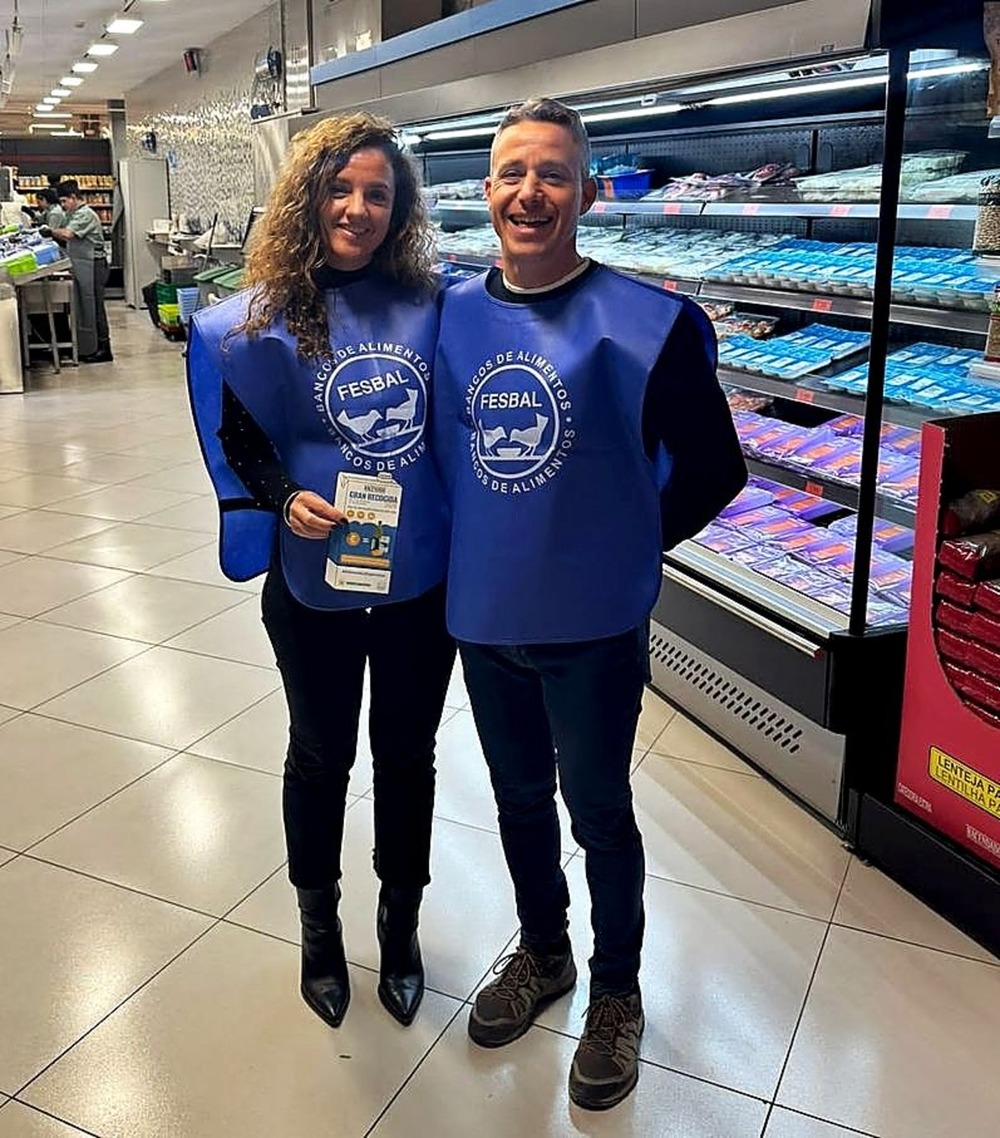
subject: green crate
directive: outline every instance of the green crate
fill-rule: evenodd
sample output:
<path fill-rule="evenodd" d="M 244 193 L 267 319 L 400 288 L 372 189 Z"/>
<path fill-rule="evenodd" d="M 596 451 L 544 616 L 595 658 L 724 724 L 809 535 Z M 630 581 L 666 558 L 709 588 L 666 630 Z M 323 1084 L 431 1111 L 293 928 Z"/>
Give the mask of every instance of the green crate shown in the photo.
<path fill-rule="evenodd" d="M 160 280 L 156 283 L 156 297 L 158 306 L 165 304 L 177 304 L 177 285 Z"/>

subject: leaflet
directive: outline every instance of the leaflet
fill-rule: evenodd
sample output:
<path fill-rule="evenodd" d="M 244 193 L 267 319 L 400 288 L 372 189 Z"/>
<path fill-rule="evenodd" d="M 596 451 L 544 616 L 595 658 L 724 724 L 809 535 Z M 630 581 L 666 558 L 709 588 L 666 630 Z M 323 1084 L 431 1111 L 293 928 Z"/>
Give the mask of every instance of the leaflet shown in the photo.
<path fill-rule="evenodd" d="M 333 505 L 345 515 L 348 521 L 332 530 L 328 542 L 325 580 L 333 589 L 386 595 L 389 591 L 402 494 L 402 487 L 387 474 L 371 476 L 342 472 L 338 475 Z"/>

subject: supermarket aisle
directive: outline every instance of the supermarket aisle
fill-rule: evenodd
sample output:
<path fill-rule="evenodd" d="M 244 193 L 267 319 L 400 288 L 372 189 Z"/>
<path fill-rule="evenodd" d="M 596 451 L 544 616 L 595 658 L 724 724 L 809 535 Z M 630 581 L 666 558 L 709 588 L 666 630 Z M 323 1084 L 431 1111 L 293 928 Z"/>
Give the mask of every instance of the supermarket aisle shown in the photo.
<path fill-rule="evenodd" d="M 465 1038 L 466 1003 L 517 928 L 486 779 L 461 682 L 454 681 L 441 734 L 434 874 L 421 926 L 430 990 L 414 1027 L 404 1030 L 388 1018 L 375 999 L 375 881 L 370 869 L 370 778 L 363 754 L 355 771 L 346 837 L 345 927 L 354 993 L 343 1029 L 329 1032 L 297 998 L 296 914 L 284 875 L 279 810 L 284 705 L 257 611 L 257 587 L 228 584 L 215 568 L 215 510 L 187 417 L 180 354 L 139 315 L 111 306 L 116 363 L 35 376 L 31 394 L 0 401 L 0 1138 L 65 1138 L 83 1132 L 107 1138 L 315 1138 L 529 1138 L 572 1134 L 688 1138 L 839 1138 L 859 1132 L 884 1138 L 992 1138 L 996 1131 L 993 1079 L 1000 1014 L 1000 970 L 995 959 L 847 853 L 823 827 L 655 696 L 646 699 L 633 779 L 648 858 L 644 1065 L 638 1093 L 607 1116 L 589 1116 L 568 1106 L 564 1083 L 586 1003 L 586 985 L 551 1009 L 525 1039 L 499 1052 L 479 1052 Z M 582 866 L 566 831 L 568 873 L 575 896 L 573 935 L 580 960 L 588 955 Z"/>

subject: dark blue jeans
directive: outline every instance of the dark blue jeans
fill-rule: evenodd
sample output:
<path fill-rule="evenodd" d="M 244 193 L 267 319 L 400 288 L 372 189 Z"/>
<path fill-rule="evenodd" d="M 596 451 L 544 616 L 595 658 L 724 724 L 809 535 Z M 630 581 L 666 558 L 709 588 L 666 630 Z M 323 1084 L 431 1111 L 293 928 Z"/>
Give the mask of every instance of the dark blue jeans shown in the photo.
<path fill-rule="evenodd" d="M 500 647 L 460 644 L 466 683 L 497 802 L 500 834 L 513 883 L 524 945 L 537 948 L 560 941 L 566 929 L 569 894 L 560 862 L 560 835 L 555 803 L 557 778 L 571 818 L 573 838 L 584 849 L 595 947 L 590 963 L 592 996 L 630 992 L 637 984 L 644 924 L 643 902 L 644 855 L 633 811 L 629 771 L 643 688 L 649 676 L 648 630 L 645 625 L 615 637 L 578 643 Z"/>

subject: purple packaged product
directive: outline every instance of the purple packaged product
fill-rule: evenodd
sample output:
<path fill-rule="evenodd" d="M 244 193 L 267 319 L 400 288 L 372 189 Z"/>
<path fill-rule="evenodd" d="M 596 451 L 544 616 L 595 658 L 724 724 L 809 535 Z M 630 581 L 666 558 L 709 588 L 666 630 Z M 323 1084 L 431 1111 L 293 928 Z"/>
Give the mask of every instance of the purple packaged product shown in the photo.
<path fill-rule="evenodd" d="M 789 516 L 785 511 L 773 506 L 765 506 L 740 514 L 739 521 L 740 530 L 752 529 L 771 521 L 780 520 Z"/>
<path fill-rule="evenodd" d="M 792 558 L 780 556 L 755 567 L 758 572 L 769 579 L 783 582 L 800 571 L 802 567 L 795 562 Z"/>
<path fill-rule="evenodd" d="M 851 594 L 850 589 L 847 585 L 832 581 L 829 585 L 812 594 L 812 599 L 846 614 L 849 610 L 851 602 Z"/>
<path fill-rule="evenodd" d="M 817 593 L 833 588 L 840 588 L 839 583 L 821 570 L 804 566 L 799 563 L 793 562 L 793 568 L 782 565 L 780 577 L 777 573 L 771 571 L 776 563 L 767 567 L 766 575 L 797 591 L 812 597 Z"/>
<path fill-rule="evenodd" d="M 914 457 L 919 455 L 920 450 L 921 436 L 919 431 L 908 427 L 892 424 L 883 424 L 881 443 L 899 454 Z"/>
<path fill-rule="evenodd" d="M 747 546 L 728 555 L 729 559 L 734 562 L 750 568 L 756 569 L 782 556 L 780 550 L 763 542 L 759 542 Z"/>
<path fill-rule="evenodd" d="M 908 619 L 907 607 L 897 603 L 889 596 L 870 597 L 867 606 L 867 618 L 869 623 L 873 625 L 880 625 L 906 623 Z"/>
<path fill-rule="evenodd" d="M 864 425 L 864 419 L 857 415 L 846 413 L 828 421 L 824 425 L 827 429 L 838 435 L 854 435 L 862 433 Z"/>
<path fill-rule="evenodd" d="M 729 554 L 747 546 L 754 540 L 753 535 L 719 525 L 710 525 L 693 539 L 696 543 L 715 552 L 722 554 Z"/>
<path fill-rule="evenodd" d="M 915 501 L 917 497 L 919 482 L 919 460 L 906 459 L 888 476 L 882 479 L 879 486 L 880 493 L 908 502 Z"/>
<path fill-rule="evenodd" d="M 913 547 L 915 531 L 876 517 L 873 529 L 873 539 L 876 545 L 887 552 L 894 553 L 905 552 Z M 857 531 L 857 514 L 851 514 L 846 517 L 833 522 L 828 526 L 829 531 L 844 537 L 854 539 Z"/>
<path fill-rule="evenodd" d="M 758 508 L 771 505 L 774 500 L 774 494 L 762 487 L 747 486 L 720 514 L 720 518 L 727 519 L 732 518 Z"/>
<path fill-rule="evenodd" d="M 907 580 L 898 585 L 882 591 L 882 596 L 887 599 L 891 600 L 908 610 L 910 608 L 912 599 L 912 580 Z"/>
<path fill-rule="evenodd" d="M 843 449 L 820 460 L 814 467 L 827 477 L 839 482 L 850 484 L 859 482 L 861 465 L 862 449 L 861 439 L 854 437 L 844 440 Z"/>
<path fill-rule="evenodd" d="M 872 552 L 870 575 L 870 586 L 880 592 L 887 592 L 911 582 L 913 568 L 912 563 L 889 553 L 878 550 Z"/>
<path fill-rule="evenodd" d="M 755 433 L 746 442 L 747 449 L 753 454 L 758 454 L 768 458 L 777 458 L 808 444 L 813 440 L 813 432 L 806 428 L 786 423 L 776 423 L 774 429 Z"/>
<path fill-rule="evenodd" d="M 826 438 L 805 444 L 789 457 L 789 463 L 797 469 L 809 472 L 814 471 L 821 472 L 825 469 L 825 465 L 838 456 L 853 452 L 855 445 L 852 440 L 837 436 L 829 435 Z"/>
<path fill-rule="evenodd" d="M 792 428 L 782 437 L 768 442 L 762 451 L 771 460 L 784 465 L 794 462 L 793 455 L 802 448 L 811 444 L 818 444 L 824 441 L 833 440 L 832 434 L 822 429 L 810 428 L 794 425 L 788 425 Z"/>
<path fill-rule="evenodd" d="M 813 528 L 810 523 L 785 513 L 782 518 L 773 520 L 753 526 L 751 531 L 766 541 L 775 541 L 786 536 L 808 531 Z"/>
<path fill-rule="evenodd" d="M 839 504 L 830 502 L 814 495 L 785 486 L 776 487 L 774 493 L 774 505 L 806 521 L 813 521 L 844 509 Z"/>
<path fill-rule="evenodd" d="M 825 566 L 837 564 L 845 558 L 853 558 L 853 549 L 850 543 L 834 535 L 825 534 L 820 530 L 820 535 L 810 542 L 801 544 L 794 552 L 796 557 L 810 565 Z"/>

